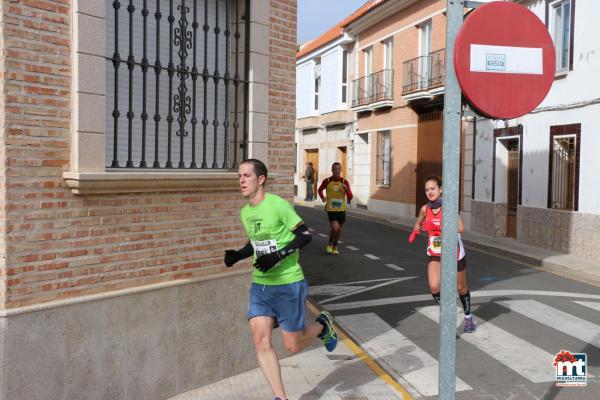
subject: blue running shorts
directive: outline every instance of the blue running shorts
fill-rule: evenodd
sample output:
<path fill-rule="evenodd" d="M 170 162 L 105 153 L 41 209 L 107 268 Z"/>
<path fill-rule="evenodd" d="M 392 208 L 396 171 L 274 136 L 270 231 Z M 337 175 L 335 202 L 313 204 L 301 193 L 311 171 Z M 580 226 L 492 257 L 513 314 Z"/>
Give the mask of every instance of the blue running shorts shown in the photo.
<path fill-rule="evenodd" d="M 265 316 L 273 317 L 276 322 L 275 327 L 280 326 L 284 330 L 288 332 L 295 332 L 303 330 L 305 325 L 306 302 L 307 298 L 308 286 L 305 280 L 283 285 L 263 285 L 252 283 L 250 290 L 248 312 L 247 316 L 249 321 L 252 317 Z"/>

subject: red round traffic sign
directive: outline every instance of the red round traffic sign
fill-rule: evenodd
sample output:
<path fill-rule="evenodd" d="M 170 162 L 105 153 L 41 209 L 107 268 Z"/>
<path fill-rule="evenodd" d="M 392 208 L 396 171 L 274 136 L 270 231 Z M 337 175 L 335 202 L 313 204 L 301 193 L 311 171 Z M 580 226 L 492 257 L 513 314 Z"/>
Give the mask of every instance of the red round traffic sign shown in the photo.
<path fill-rule="evenodd" d="M 555 71 L 555 49 L 547 28 L 537 16 L 525 7 L 511 2 L 491 2 L 479 7 L 468 15 L 456 38 L 454 53 L 454 64 L 457 77 L 464 96 L 473 108 L 481 114 L 496 119 L 508 119 L 525 115 L 537 107 L 546 96 L 553 82 Z"/>

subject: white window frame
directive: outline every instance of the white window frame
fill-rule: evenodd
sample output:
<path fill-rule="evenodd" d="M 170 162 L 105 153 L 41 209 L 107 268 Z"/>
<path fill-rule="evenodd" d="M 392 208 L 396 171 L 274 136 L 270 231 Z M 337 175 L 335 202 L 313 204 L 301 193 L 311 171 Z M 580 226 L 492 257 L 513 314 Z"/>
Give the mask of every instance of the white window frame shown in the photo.
<path fill-rule="evenodd" d="M 313 110 L 318 113 L 319 109 L 319 106 L 320 98 L 319 98 L 321 86 L 321 66 L 320 59 L 319 61 L 315 61 L 315 70 L 313 83 L 314 87 L 314 95 Z"/>
<path fill-rule="evenodd" d="M 556 72 L 561 73 L 568 72 L 570 68 L 571 46 L 571 25 L 573 21 L 573 17 L 572 13 L 573 9 L 573 0 L 559 0 L 549 3 L 550 16 L 549 17 L 549 29 L 555 45 L 556 53 Z M 567 8 L 569 12 L 569 16 L 565 21 L 564 17 L 564 12 Z M 561 19 L 559 22 L 559 11 L 560 10 Z M 565 58 L 563 61 L 563 55 Z M 566 49 L 566 54 L 564 53 Z"/>
<path fill-rule="evenodd" d="M 341 103 L 345 105 L 348 103 L 348 52 L 346 49 L 342 49 L 341 56 Z"/>
<path fill-rule="evenodd" d="M 377 132 L 377 152 L 376 157 L 377 161 L 376 172 L 376 181 L 378 186 L 387 187 L 391 185 L 391 131 L 387 130 Z"/>

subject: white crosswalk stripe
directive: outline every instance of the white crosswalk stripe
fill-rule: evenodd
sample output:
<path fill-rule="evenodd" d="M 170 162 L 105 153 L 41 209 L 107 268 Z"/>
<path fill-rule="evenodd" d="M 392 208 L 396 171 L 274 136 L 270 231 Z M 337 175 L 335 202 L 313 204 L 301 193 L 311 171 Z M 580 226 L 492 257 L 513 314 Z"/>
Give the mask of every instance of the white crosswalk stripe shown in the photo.
<path fill-rule="evenodd" d="M 360 250 L 360 249 L 353 246 L 346 246 L 346 248 L 353 251 L 357 251 Z"/>
<path fill-rule="evenodd" d="M 544 304 L 535 300 L 510 300 L 506 301 L 499 301 L 498 304 L 508 308 L 512 311 L 523 315 L 526 317 L 571 336 L 600 348 L 600 326 Z"/>
<path fill-rule="evenodd" d="M 525 378 L 534 383 L 545 382 L 555 381 L 555 372 L 549 368 L 540 368 L 540 366 L 551 365 L 554 356 L 540 348 L 490 323 L 476 317 L 478 327 L 476 333 L 460 333 L 460 338 L 484 352 Z M 439 306 L 431 306 L 417 309 L 419 313 L 439 323 Z M 463 318 L 460 311 L 457 315 L 457 327 L 461 325 Z"/>
<path fill-rule="evenodd" d="M 375 260 L 379 260 L 380 258 L 374 255 L 370 254 L 366 253 L 368 254 L 364 254 L 364 256 L 370 259 Z"/>
<path fill-rule="evenodd" d="M 577 301 L 573 301 L 576 303 L 595 310 L 598 311 L 600 311 L 600 303 L 596 302 Z"/>
<path fill-rule="evenodd" d="M 438 361 L 391 326 L 374 313 L 367 313 L 363 314 L 337 316 L 336 321 L 357 340 L 368 353 L 379 362 L 383 364 L 385 370 L 402 384 L 406 384 L 413 388 L 422 396 L 436 396 L 438 392 Z M 470 386 L 459 378 L 456 378 L 456 391 L 473 390 Z"/>

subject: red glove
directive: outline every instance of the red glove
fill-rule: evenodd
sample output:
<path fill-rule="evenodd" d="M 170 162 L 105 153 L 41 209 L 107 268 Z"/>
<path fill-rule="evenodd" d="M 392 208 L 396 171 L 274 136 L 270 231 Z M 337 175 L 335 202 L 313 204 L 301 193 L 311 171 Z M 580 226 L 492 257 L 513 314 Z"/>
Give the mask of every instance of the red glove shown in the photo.
<path fill-rule="evenodd" d="M 421 232 L 417 229 L 414 229 L 410 235 L 408 240 L 409 244 L 414 242 L 414 241 L 419 234 Z"/>
<path fill-rule="evenodd" d="M 434 224 L 429 221 L 426 221 L 422 224 L 421 229 L 422 229 L 429 232 L 431 236 L 441 236 L 441 226 L 434 225 Z"/>

